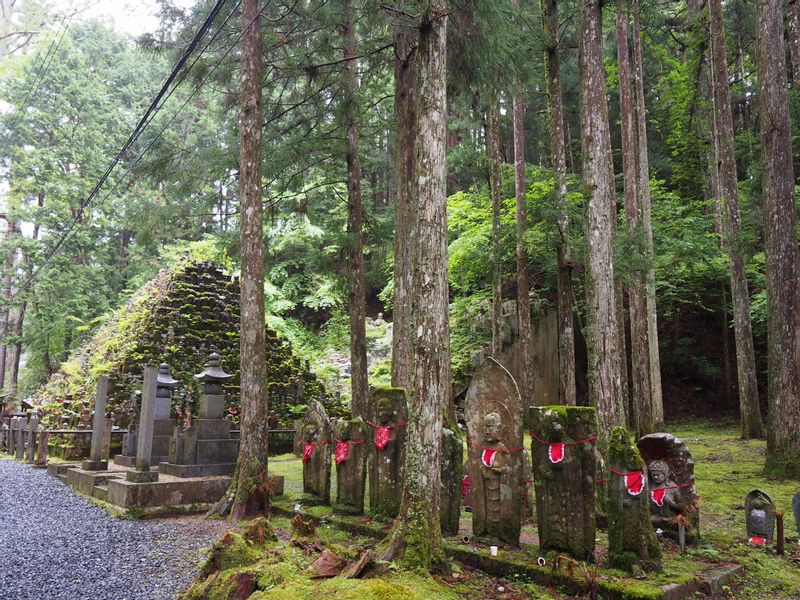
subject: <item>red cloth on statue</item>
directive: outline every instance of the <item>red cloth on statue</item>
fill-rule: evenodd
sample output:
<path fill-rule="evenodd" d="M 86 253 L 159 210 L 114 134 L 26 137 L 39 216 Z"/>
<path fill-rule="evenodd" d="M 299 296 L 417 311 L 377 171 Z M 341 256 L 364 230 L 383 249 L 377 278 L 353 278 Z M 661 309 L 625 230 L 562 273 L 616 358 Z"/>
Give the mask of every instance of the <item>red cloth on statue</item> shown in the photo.
<path fill-rule="evenodd" d="M 302 459 L 303 463 L 307 463 L 311 458 L 315 449 L 315 444 L 309 443 L 304 445 L 304 450 Z"/>
<path fill-rule="evenodd" d="M 335 458 L 336 464 L 339 464 L 348 458 L 349 452 L 349 443 L 341 441 L 337 443 L 335 451 Z"/>
<path fill-rule="evenodd" d="M 651 490 L 651 498 L 654 503 L 659 507 L 663 507 L 664 503 L 665 493 L 666 495 L 667 488 L 662 488 L 658 489 Z"/>
<path fill-rule="evenodd" d="M 564 453 L 565 443 L 551 443 L 548 447 L 548 455 L 550 462 L 554 464 L 559 463 L 564 460 Z"/>
<path fill-rule="evenodd" d="M 375 435 L 374 442 L 376 447 L 379 451 L 383 451 L 386 447 L 390 440 L 391 432 L 391 428 L 388 426 L 378 426 L 375 431 Z"/>
<path fill-rule="evenodd" d="M 625 485 L 627 490 L 630 495 L 637 496 L 641 494 L 644 488 L 643 471 L 634 471 L 627 473 L 623 476 Z"/>
<path fill-rule="evenodd" d="M 496 457 L 497 451 L 498 450 L 486 448 L 482 450 L 481 456 L 481 460 L 484 466 L 488 468 L 492 467 Z"/>

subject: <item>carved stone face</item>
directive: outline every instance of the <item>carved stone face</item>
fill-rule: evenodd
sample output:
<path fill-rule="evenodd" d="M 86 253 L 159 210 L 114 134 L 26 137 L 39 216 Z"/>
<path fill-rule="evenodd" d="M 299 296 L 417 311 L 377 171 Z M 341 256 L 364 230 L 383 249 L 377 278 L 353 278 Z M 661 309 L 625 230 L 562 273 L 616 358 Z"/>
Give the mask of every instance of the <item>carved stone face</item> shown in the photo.
<path fill-rule="evenodd" d="M 501 432 L 502 424 L 501 419 L 498 413 L 493 412 L 486 415 L 484 419 L 484 440 L 489 443 L 495 443 L 499 441 Z"/>
<path fill-rule="evenodd" d="M 663 461 L 655 460 L 648 465 L 648 470 L 651 481 L 656 485 L 663 485 L 667 480 L 669 468 Z"/>
<path fill-rule="evenodd" d="M 387 425 L 392 421 L 393 413 L 394 413 L 391 402 L 388 398 L 382 398 L 377 401 L 377 416 L 378 422 L 382 425 Z"/>

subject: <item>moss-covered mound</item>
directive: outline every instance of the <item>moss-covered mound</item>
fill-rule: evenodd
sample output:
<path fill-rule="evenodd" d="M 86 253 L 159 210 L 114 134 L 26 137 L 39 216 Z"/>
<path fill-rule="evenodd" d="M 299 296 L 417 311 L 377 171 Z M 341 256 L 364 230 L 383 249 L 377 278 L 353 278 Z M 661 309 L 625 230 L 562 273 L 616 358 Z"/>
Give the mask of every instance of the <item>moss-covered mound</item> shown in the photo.
<path fill-rule="evenodd" d="M 164 270 L 134 294 L 127 303 L 112 314 L 33 397 L 34 404 L 60 406 L 65 400 L 74 403 L 93 402 L 97 378 L 101 375 L 109 375 L 108 410 L 131 404 L 141 386 L 143 369 L 146 364 L 168 362 L 173 378 L 181 381 L 175 401 L 193 403 L 201 390 L 192 376 L 202 370 L 210 351 L 217 351 L 221 356 L 223 368 L 234 376 L 226 387 L 230 413 L 236 414 L 239 394 L 239 283 L 208 261 L 194 262 L 185 259 L 171 270 Z M 289 344 L 267 327 L 266 334 L 270 409 L 275 411 L 283 424 L 288 425 L 292 417 L 292 407 L 305 404 L 310 399 L 320 400 L 332 413 L 337 413 L 322 385 L 310 371 L 306 362 L 294 355 Z"/>

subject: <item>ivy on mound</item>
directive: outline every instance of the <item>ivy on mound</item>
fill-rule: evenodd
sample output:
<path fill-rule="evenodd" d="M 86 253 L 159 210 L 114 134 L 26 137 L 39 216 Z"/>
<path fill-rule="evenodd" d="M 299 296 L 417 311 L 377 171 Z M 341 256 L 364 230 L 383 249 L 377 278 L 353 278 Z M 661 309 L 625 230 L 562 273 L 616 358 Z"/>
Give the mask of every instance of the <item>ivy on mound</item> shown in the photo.
<path fill-rule="evenodd" d="M 168 362 L 173 378 L 181 382 L 175 397 L 195 401 L 201 390 L 192 376 L 201 371 L 211 350 L 220 353 L 223 368 L 234 376 L 226 386 L 230 414 L 238 413 L 239 391 L 239 282 L 226 275 L 214 263 L 184 259 L 174 268 L 162 271 L 133 295 L 127 303 L 113 313 L 73 354 L 33 397 L 34 404 L 56 406 L 67 400 L 74 404 L 73 409 L 82 402 L 93 403 L 97 378 L 101 375 L 109 375 L 108 410 L 128 405 L 140 389 L 144 366 L 149 363 Z M 275 411 L 283 424 L 288 426 L 292 417 L 292 407 L 316 398 L 334 414 L 341 412 L 304 361 L 293 354 L 290 344 L 267 326 L 265 339 L 270 410 Z"/>

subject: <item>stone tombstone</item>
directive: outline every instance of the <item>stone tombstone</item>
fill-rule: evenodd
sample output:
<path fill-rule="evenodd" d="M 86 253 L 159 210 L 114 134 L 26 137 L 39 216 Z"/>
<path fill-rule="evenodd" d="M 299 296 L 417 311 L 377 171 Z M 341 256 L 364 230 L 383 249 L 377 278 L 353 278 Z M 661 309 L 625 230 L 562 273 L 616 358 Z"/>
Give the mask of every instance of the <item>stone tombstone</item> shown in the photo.
<path fill-rule="evenodd" d="M 16 416 L 12 417 L 10 422 L 9 429 L 7 451 L 9 455 L 15 455 L 16 451 L 17 431 L 19 427 L 20 417 Z"/>
<path fill-rule="evenodd" d="M 312 495 L 315 499 L 325 504 L 330 503 L 331 472 L 331 447 L 332 439 L 330 421 L 327 412 L 320 402 L 310 399 L 304 418 L 303 433 L 304 448 L 302 457 L 303 465 L 303 492 Z"/>
<path fill-rule="evenodd" d="M 440 522 L 443 535 L 456 535 L 459 530 L 461 510 L 461 485 L 463 474 L 463 437 L 458 433 L 444 426 L 442 434 L 442 459 L 440 473 L 441 496 L 440 501 Z"/>
<path fill-rule="evenodd" d="M 608 511 L 609 563 L 611 567 L 626 570 L 662 571 L 661 550 L 651 523 L 650 508 L 650 500 L 647 483 L 647 469 L 636 444 L 627 430 L 621 427 L 615 427 L 609 440 Z"/>
<path fill-rule="evenodd" d="M 653 527 L 662 530 L 665 536 L 678 540 L 677 516 L 682 515 L 686 524 L 686 543 L 696 543 L 699 538 L 699 503 L 695 488 L 694 465 L 690 451 L 681 439 L 666 433 L 654 433 L 641 437 L 637 443 L 638 448 L 648 470 L 650 507 Z"/>
<path fill-rule="evenodd" d="M 473 534 L 476 538 L 518 546 L 521 526 L 521 491 L 523 436 L 520 394 L 515 381 L 508 371 L 499 363 L 492 358 L 487 358 L 477 370 L 470 384 L 466 398 L 466 413 L 468 437 L 468 469 L 471 485 Z"/>
<path fill-rule="evenodd" d="M 534 485 L 540 553 L 552 551 L 564 552 L 577 559 L 590 561 L 594 560 L 596 529 L 596 479 L 603 477 L 598 471 L 599 464 L 596 438 L 598 430 L 596 411 L 593 407 L 560 406 L 544 406 L 529 408 L 529 421 L 531 428 L 531 462 Z"/>
<path fill-rule="evenodd" d="M 367 423 L 371 426 L 372 430 L 368 444 L 370 495 L 370 509 L 373 514 L 394 519 L 399 513 L 402 493 L 408 416 L 408 409 L 405 389 L 390 387 L 370 387 L 370 400 L 367 408 L 368 416 Z"/>
<path fill-rule="evenodd" d="M 108 466 L 108 461 L 103 459 L 103 443 L 105 435 L 105 428 L 106 424 L 105 413 L 108 385 L 108 376 L 100 376 L 98 379 L 93 420 L 91 441 L 89 459 L 82 462 L 82 469 L 87 470 L 96 471 L 107 470 Z"/>
<path fill-rule="evenodd" d="M 39 433 L 38 440 L 38 444 L 35 464 L 38 466 L 43 466 L 47 465 L 48 459 L 48 452 L 49 432 L 45 429 L 42 428 Z"/>
<path fill-rule="evenodd" d="M 24 435 L 26 424 L 25 417 L 18 417 L 16 434 L 15 445 L 15 458 L 18 460 L 23 460 L 24 456 Z"/>
<path fill-rule="evenodd" d="M 794 517 L 797 530 L 799 537 L 800 535 L 800 491 L 794 495 L 792 503 Z"/>
<path fill-rule="evenodd" d="M 766 543 L 771 543 L 773 539 L 775 526 L 775 505 L 768 494 L 757 489 L 750 492 L 745 498 L 745 512 L 747 535 L 748 540 L 760 545 Z"/>
<path fill-rule="evenodd" d="M 152 445 L 155 408 L 156 402 L 157 368 L 151 365 L 144 368 L 144 379 L 138 431 L 136 462 L 135 460 L 135 469 L 126 473 L 126 480 L 133 483 L 143 483 L 158 481 L 158 472 L 151 471 Z"/>
<path fill-rule="evenodd" d="M 39 432 L 39 418 L 37 414 L 32 414 L 28 422 L 28 432 L 25 451 L 26 455 L 26 462 L 32 465 L 35 461 L 36 442 Z"/>
<path fill-rule="evenodd" d="M 339 419 L 333 426 L 334 461 L 336 466 L 337 482 L 337 490 L 335 507 L 338 511 L 350 514 L 363 514 L 365 501 L 366 475 L 366 463 L 368 432 L 367 426 L 362 419 L 347 420 Z"/>

